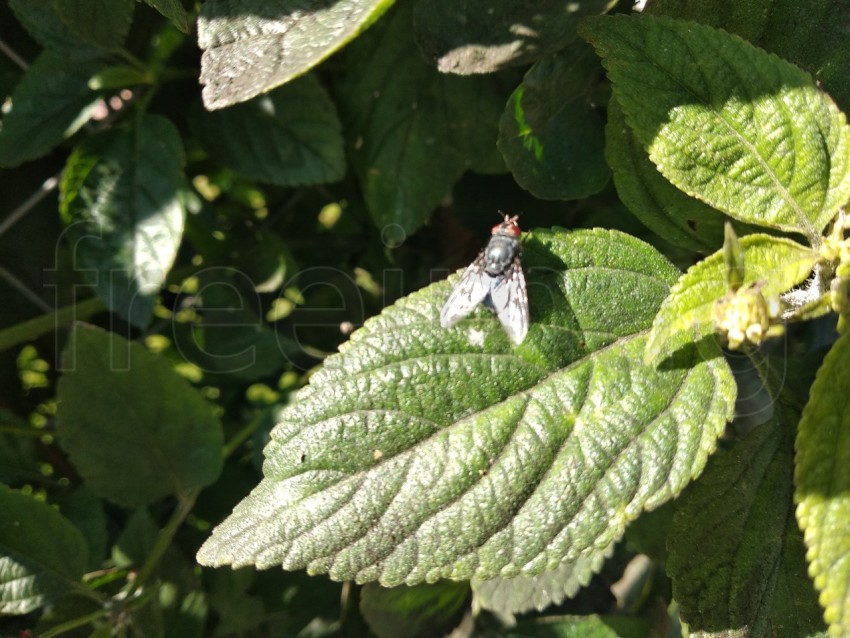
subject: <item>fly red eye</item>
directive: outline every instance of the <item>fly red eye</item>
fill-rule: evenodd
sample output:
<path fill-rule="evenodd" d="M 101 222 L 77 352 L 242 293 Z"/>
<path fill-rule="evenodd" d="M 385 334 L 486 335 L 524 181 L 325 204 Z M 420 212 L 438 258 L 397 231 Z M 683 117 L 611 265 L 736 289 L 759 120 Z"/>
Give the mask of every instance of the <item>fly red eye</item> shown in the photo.
<path fill-rule="evenodd" d="M 499 234 L 511 236 L 515 238 L 519 238 L 521 234 L 521 230 L 517 224 L 518 215 L 510 217 L 505 214 L 503 222 L 492 227 L 491 234 Z"/>

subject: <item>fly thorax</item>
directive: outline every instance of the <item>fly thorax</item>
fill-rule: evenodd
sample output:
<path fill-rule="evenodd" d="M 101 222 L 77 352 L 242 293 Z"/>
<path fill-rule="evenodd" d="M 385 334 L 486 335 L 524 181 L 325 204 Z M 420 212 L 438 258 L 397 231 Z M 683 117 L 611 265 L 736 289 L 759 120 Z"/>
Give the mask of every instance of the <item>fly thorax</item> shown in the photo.
<path fill-rule="evenodd" d="M 488 274 L 493 275 L 501 275 L 506 271 L 513 261 L 518 251 L 518 243 L 516 239 L 504 236 L 494 235 L 491 238 L 485 250 L 485 269 Z"/>

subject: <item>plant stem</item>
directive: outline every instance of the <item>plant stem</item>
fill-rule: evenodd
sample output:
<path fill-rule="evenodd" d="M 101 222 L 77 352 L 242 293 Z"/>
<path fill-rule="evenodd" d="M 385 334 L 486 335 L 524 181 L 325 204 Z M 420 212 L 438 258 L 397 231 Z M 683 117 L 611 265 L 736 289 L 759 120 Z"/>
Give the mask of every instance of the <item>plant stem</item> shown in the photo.
<path fill-rule="evenodd" d="M 78 303 L 70 305 L 23 322 L 0 331 L 0 351 L 25 342 L 30 341 L 60 326 L 79 320 L 84 320 L 104 310 L 105 306 L 99 298 L 93 297 Z"/>

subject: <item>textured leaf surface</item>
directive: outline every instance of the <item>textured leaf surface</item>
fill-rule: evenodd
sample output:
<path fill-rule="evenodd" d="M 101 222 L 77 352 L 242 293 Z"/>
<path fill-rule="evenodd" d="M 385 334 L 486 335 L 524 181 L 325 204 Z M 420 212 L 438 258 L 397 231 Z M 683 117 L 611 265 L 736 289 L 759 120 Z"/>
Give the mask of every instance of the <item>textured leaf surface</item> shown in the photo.
<path fill-rule="evenodd" d="M 221 469 L 222 429 L 206 401 L 162 358 L 152 354 L 140 345 L 97 329 L 80 327 L 74 330 L 63 354 L 63 374 L 58 385 L 59 408 L 57 430 L 61 444 L 88 485 L 102 497 L 126 506 L 144 505 L 169 495 L 176 495 L 189 488 L 208 485 L 216 479 Z"/>
<path fill-rule="evenodd" d="M 546 0 L 530 5 L 526 3 L 494 3 L 487 0 L 420 0 L 416 5 L 415 21 L 418 41 L 426 56 L 434 61 L 440 72 L 461 74 L 490 73 L 506 67 L 528 64 L 560 49 L 576 39 L 576 25 L 583 17 L 604 12 L 614 4 L 609 0 L 582 0 L 578 2 L 566 2 L 562 0 Z"/>
<path fill-rule="evenodd" d="M 820 601 L 825 610 L 824 617 L 829 625 L 831 635 L 842 636 L 850 634 L 850 533 L 848 523 L 850 519 L 850 376 L 847 369 L 850 364 L 850 338 L 846 333 L 833 346 L 819 369 L 801 420 L 796 445 L 796 484 L 797 518 L 804 532 L 810 573 L 820 594 Z"/>
<path fill-rule="evenodd" d="M 676 188 L 660 174 L 626 123 L 623 112 L 616 100 L 610 100 L 608 107 L 608 121 L 605 131 L 606 139 L 605 156 L 613 173 L 614 183 L 621 200 L 646 227 L 674 245 L 702 253 L 713 252 L 722 244 L 723 232 L 723 217 L 720 212 Z"/>
<path fill-rule="evenodd" d="M 315 77 L 309 75 L 292 82 L 268 94 L 229 108 L 211 112 L 198 108 L 193 115 L 192 123 L 200 142 L 213 159 L 253 179 L 283 186 L 293 186 L 329 182 L 341 179 L 346 168 L 341 127 L 333 102 Z"/>
<path fill-rule="evenodd" d="M 203 99 L 207 109 L 216 109 L 242 102 L 274 88 L 306 72 L 343 46 L 384 13 L 393 0 L 340 0 L 330 3 L 323 0 L 307 0 L 296 3 L 277 3 L 264 0 L 209 0 L 203 4 L 198 22 L 198 42 L 203 51 L 200 81 L 204 84 Z"/>
<path fill-rule="evenodd" d="M 689 625 L 692 636 L 762 636 L 789 637 L 812 636 L 823 630 L 820 611 L 812 584 L 805 574 L 802 537 L 794 517 L 792 499 L 792 467 L 794 428 L 799 413 L 780 402 L 774 405 L 774 418 L 758 427 L 729 450 L 719 451 L 710 461 L 700 480 L 688 488 L 680 499 L 668 540 L 670 555 L 668 569 L 673 579 L 673 595 L 680 604 L 682 617 Z"/>
<path fill-rule="evenodd" d="M 0 614 L 25 614 L 38 608 L 76 585 L 82 576 L 88 556 L 86 543 L 81 533 L 52 506 L 0 484 L 0 593 Z"/>
<path fill-rule="evenodd" d="M 11 167 L 44 155 L 86 123 L 99 98 L 88 86 L 89 79 L 102 68 L 102 63 L 95 60 L 74 59 L 60 53 L 45 51 L 29 68 L 11 98 L 11 108 L 4 114 L 0 128 L 0 165 Z"/>
<path fill-rule="evenodd" d="M 616 98 L 624 111 L 628 123 L 661 173 L 677 187 L 740 220 L 816 237 L 850 196 L 850 133 L 845 118 L 805 72 L 727 33 L 696 24 L 664 18 L 618 16 L 587 19 L 583 33 L 602 55 Z"/>
<path fill-rule="evenodd" d="M 590 561 L 621 537 L 627 522 L 672 498 L 699 472 L 731 413 L 735 388 L 725 363 L 715 350 L 660 371 L 642 366 L 645 332 L 677 271 L 644 243 L 614 231 L 530 232 L 524 244 L 532 322 L 527 339 L 514 350 L 493 316 L 482 309 L 450 330 L 439 328 L 438 312 L 456 278 L 433 285 L 396 303 L 366 325 L 311 378 L 311 382 L 283 412 L 265 452 L 264 480 L 214 532 L 198 553 L 202 564 L 273 566 L 329 573 L 333 579 L 378 580 L 384 584 L 536 574 L 566 562 Z"/>
<path fill-rule="evenodd" d="M 473 580 L 472 585 L 476 603 L 483 608 L 493 611 L 500 615 L 520 614 L 534 610 L 541 611 L 552 604 L 556 605 L 573 596 L 583 587 L 589 583 L 591 576 L 599 571 L 610 552 L 597 554 L 587 559 L 580 559 L 574 563 L 564 563 L 555 568 L 534 576 L 518 576 L 511 578 L 497 578 L 486 580 Z"/>
<path fill-rule="evenodd" d="M 582 42 L 576 42 L 565 50 L 541 60 L 532 67 L 509 99 L 501 119 L 498 145 L 507 165 L 520 185 L 540 199 L 577 199 L 599 192 L 611 177 L 603 153 L 604 145 L 603 121 L 585 96 L 585 87 L 598 73 L 598 61 L 592 49 Z"/>
<path fill-rule="evenodd" d="M 76 265 L 110 308 L 138 326 L 147 326 L 158 292 L 175 258 L 182 236 L 184 221 L 184 211 L 178 197 L 185 184 L 182 143 L 178 132 L 169 121 L 158 116 L 147 116 L 136 121 L 128 128 L 112 130 L 90 138 L 69 157 L 61 185 L 61 208 L 67 228 L 66 232 L 75 249 Z"/>
<path fill-rule="evenodd" d="M 845 113 L 850 109 L 850 80 L 846 71 L 850 65 L 850 50 L 845 46 L 847 33 L 850 29 L 850 13 L 830 0 L 812 0 L 802 3 L 797 0 L 753 0 L 743 3 L 732 0 L 719 4 L 717 0 L 654 0 L 645 9 L 651 13 L 686 19 L 727 30 L 809 71 L 835 100 Z"/>
<path fill-rule="evenodd" d="M 495 145 L 502 105 L 511 90 L 500 77 L 462 78 L 439 73 L 425 63 L 418 49 L 411 43 L 410 3 L 395 8 L 381 23 L 351 46 L 346 57 L 347 75 L 338 90 L 338 98 L 351 151 L 350 156 L 372 218 L 378 226 L 398 224 L 408 235 L 419 228 L 433 209 L 451 190 L 453 185 L 467 169 L 491 171 L 499 158 Z"/>
<path fill-rule="evenodd" d="M 660 309 L 647 344 L 646 356 L 648 361 L 654 361 L 667 356 L 690 343 L 698 341 L 714 333 L 713 304 L 727 293 L 726 267 L 721 250 L 692 267 L 681 277 Z M 818 257 L 816 252 L 791 240 L 764 235 L 749 235 L 740 239 L 740 244 L 744 252 L 745 266 L 744 283 L 764 282 L 761 292 L 768 299 L 775 298 L 804 281 L 811 271 Z"/>

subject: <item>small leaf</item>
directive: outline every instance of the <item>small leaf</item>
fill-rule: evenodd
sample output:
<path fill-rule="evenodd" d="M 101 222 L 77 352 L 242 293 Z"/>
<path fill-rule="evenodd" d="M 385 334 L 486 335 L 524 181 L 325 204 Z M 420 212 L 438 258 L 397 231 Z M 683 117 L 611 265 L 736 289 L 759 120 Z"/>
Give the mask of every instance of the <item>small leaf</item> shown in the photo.
<path fill-rule="evenodd" d="M 498 146 L 518 184 L 540 199 L 578 199 L 597 192 L 607 183 L 610 173 L 603 154 L 604 144 L 603 122 L 584 95 L 584 87 L 598 70 L 598 63 L 592 49 L 581 43 L 576 43 L 566 50 L 538 61 L 529 71 L 509 99 L 501 118 Z"/>
<path fill-rule="evenodd" d="M 729 34 L 697 24 L 663 18 L 618 16 L 590 18 L 583 23 L 583 33 L 601 53 L 617 100 L 622 107 L 629 125 L 660 171 L 673 185 L 742 221 L 782 230 L 801 232 L 813 241 L 850 196 L 850 132 L 844 116 L 805 72 Z"/>
<path fill-rule="evenodd" d="M 723 298 L 727 291 L 726 268 L 723 257 L 723 251 L 719 250 L 687 271 L 672 289 L 656 317 L 647 345 L 646 362 L 658 361 L 688 344 L 697 342 L 714 333 L 715 324 L 712 312 L 715 301 Z M 777 297 L 805 280 L 818 258 L 817 252 L 791 240 L 764 235 L 749 235 L 739 239 L 746 263 L 744 283 L 764 282 L 761 292 L 767 300 Z"/>
<path fill-rule="evenodd" d="M 774 404 L 774 418 L 756 428 L 730 450 L 720 451 L 713 456 L 700 479 L 686 490 L 680 499 L 668 540 L 670 555 L 667 568 L 673 579 L 673 593 L 692 632 L 706 632 L 698 635 L 795 637 L 813 635 L 822 630 L 820 611 L 811 582 L 805 576 L 802 538 L 793 515 L 791 464 L 795 421 L 799 414 L 780 401 Z"/>
<path fill-rule="evenodd" d="M 529 6 L 522 3 L 493 3 L 488 0 L 421 0 L 416 3 L 415 22 L 418 41 L 426 56 L 433 60 L 441 72 L 465 75 L 479 73 L 491 73 L 507 67 L 525 65 L 557 51 L 576 39 L 576 25 L 584 16 L 603 13 L 616 3 L 606 0 L 583 0 L 579 2 L 565 2 L 561 0 L 548 0 Z"/>
<path fill-rule="evenodd" d="M 264 480 L 213 533 L 197 555 L 202 564 L 308 569 L 311 573 L 329 573 L 332 578 L 410 585 L 442 578 L 461 579 L 534 575 L 567 562 L 590 565 L 621 537 L 627 522 L 673 498 L 701 469 L 731 413 L 735 385 L 719 352 L 706 350 L 659 371 L 642 366 L 645 332 L 677 271 L 649 246 L 616 231 L 538 231 L 527 234 L 524 249 L 532 323 L 526 341 L 514 350 L 493 315 L 482 309 L 450 330 L 441 329 L 437 314 L 456 278 L 438 283 L 399 301 L 363 327 L 311 377 L 311 382 L 283 412 L 265 451 Z"/>
<path fill-rule="evenodd" d="M 182 236 L 185 214 L 178 195 L 185 185 L 182 144 L 178 132 L 168 120 L 158 116 L 147 116 L 133 122 L 132 127 L 112 130 L 89 138 L 69 158 L 61 184 L 61 208 L 67 227 L 66 233 L 75 251 L 76 265 L 110 308 L 137 326 L 147 326 L 159 290 L 175 258 Z"/>
<path fill-rule="evenodd" d="M 198 43 L 203 52 L 201 74 L 204 105 L 211 110 L 228 106 L 247 100 L 305 73 L 350 41 L 381 16 L 392 4 L 394 0 L 341 0 L 331 3 L 320 0 L 307 0 L 296 5 L 282 5 L 260 0 L 209 0 L 203 4 L 198 21 Z"/>
<path fill-rule="evenodd" d="M 640 222 L 660 237 L 677 246 L 703 253 L 713 252 L 721 244 L 723 233 L 723 218 L 719 211 L 677 189 L 658 172 L 626 123 L 622 110 L 616 100 L 612 99 L 608 105 L 608 121 L 605 132 L 606 136 L 605 157 L 613 172 L 613 180 L 620 199 Z"/>
<path fill-rule="evenodd" d="M 11 98 L 11 108 L 4 114 L 0 131 L 0 165 L 12 167 L 44 155 L 74 133 L 87 122 L 100 97 L 88 87 L 89 79 L 104 67 L 101 61 L 81 59 L 46 50 L 29 68 Z"/>
<path fill-rule="evenodd" d="M 379 227 L 396 224 L 409 234 L 417 230 L 466 170 L 484 165 L 492 170 L 500 109 L 509 92 L 502 77 L 459 78 L 439 73 L 425 63 L 410 39 L 410 2 L 395 9 L 373 30 L 350 47 L 346 59 L 347 75 L 339 87 L 338 94 L 345 132 L 351 149 L 350 156 L 372 218 Z"/>
<path fill-rule="evenodd" d="M 466 609 L 469 599 L 469 584 L 443 581 L 438 583 L 406 587 L 384 588 L 374 584 L 368 584 L 361 589 L 360 611 L 374 634 L 379 638 L 428 638 L 450 634 L 460 621 Z"/>
<path fill-rule="evenodd" d="M 142 0 L 147 4 L 156 10 L 171 21 L 181 32 L 188 33 L 190 28 L 190 23 L 188 15 L 180 0 Z"/>
<path fill-rule="evenodd" d="M 341 127 L 333 102 L 315 77 L 309 74 L 268 94 L 223 110 L 208 112 L 200 108 L 194 111 L 191 123 L 200 143 L 213 159 L 253 179 L 283 186 L 293 186 L 331 182 L 342 178 L 345 171 L 345 160 Z"/>
<path fill-rule="evenodd" d="M 87 546 L 81 533 L 52 506 L 0 484 L 0 595 L 0 615 L 19 615 L 28 613 L 59 597 L 63 593 L 78 586 L 88 559 Z"/>
<path fill-rule="evenodd" d="M 98 329 L 79 327 L 73 331 L 63 354 L 63 374 L 58 385 L 59 408 L 56 429 L 61 444 L 88 485 L 104 498 L 129 507 L 144 505 L 169 495 L 177 495 L 190 488 L 210 485 L 221 471 L 222 430 L 209 405 L 164 359 L 150 353 L 142 346 Z"/>
<path fill-rule="evenodd" d="M 847 373 L 847 364 L 850 359 L 850 334 L 845 333 L 831 348 L 817 374 L 801 419 L 796 443 L 795 478 L 796 485 L 797 519 L 804 533 L 809 571 L 820 594 L 820 600 L 831 635 L 840 636 L 850 634 L 850 535 L 847 524 L 850 519 L 850 457 L 850 377 Z"/>

